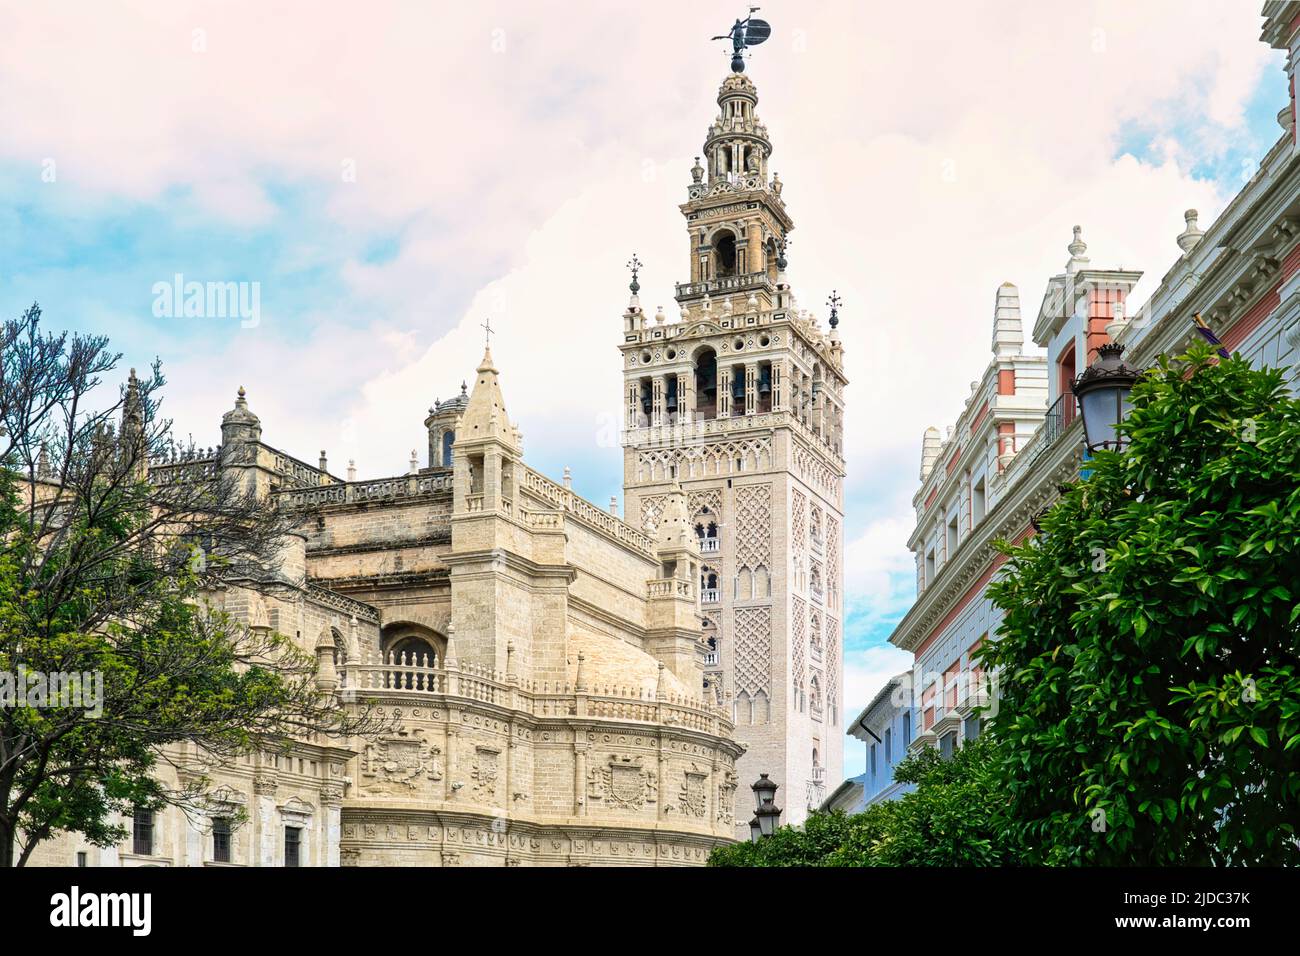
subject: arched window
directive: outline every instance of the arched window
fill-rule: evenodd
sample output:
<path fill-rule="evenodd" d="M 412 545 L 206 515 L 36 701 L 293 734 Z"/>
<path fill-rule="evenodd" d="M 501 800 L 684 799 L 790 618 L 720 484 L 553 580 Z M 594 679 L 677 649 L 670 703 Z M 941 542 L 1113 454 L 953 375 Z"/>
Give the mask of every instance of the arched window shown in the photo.
<path fill-rule="evenodd" d="M 736 236 L 728 230 L 720 230 L 713 239 L 716 265 L 715 274 L 717 278 L 732 276 L 736 274 Z"/>
<path fill-rule="evenodd" d="M 435 690 L 436 677 L 427 670 L 442 667 L 445 650 L 445 639 L 431 630 L 419 625 L 398 623 L 388 626 L 381 634 L 381 649 L 384 664 L 393 666 L 387 677 L 389 687 L 397 689 L 418 690 Z"/>
<path fill-rule="evenodd" d="M 700 586 L 701 588 L 701 598 L 704 603 L 714 603 L 719 600 L 718 583 L 718 576 L 717 572 L 706 567 L 702 569 Z"/>
<path fill-rule="evenodd" d="M 390 663 L 405 664 L 420 666 L 436 666 L 436 652 L 430 643 L 421 636 L 407 636 L 395 641 L 390 644 L 387 652 Z"/>
<path fill-rule="evenodd" d="M 911 716 L 910 711 L 905 711 L 902 716 L 902 735 L 904 748 L 910 747 L 911 742 Z"/>
<path fill-rule="evenodd" d="M 892 728 L 885 728 L 883 739 L 884 753 L 884 758 L 887 766 L 892 766 L 893 757 L 892 756 Z"/>
<path fill-rule="evenodd" d="M 694 375 L 695 381 L 695 414 L 698 419 L 714 419 L 717 413 L 717 363 L 716 352 L 711 348 L 704 348 L 696 355 Z"/>
<path fill-rule="evenodd" d="M 455 432 L 450 430 L 443 434 L 442 443 L 442 463 L 444 467 L 448 467 L 453 464 L 452 457 L 452 446 L 455 441 Z"/>

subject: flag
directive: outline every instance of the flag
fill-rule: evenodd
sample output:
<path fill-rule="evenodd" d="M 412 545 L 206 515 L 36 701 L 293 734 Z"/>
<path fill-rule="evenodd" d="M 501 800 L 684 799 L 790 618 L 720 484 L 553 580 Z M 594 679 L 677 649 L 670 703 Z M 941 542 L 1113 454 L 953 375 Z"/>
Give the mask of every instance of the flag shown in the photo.
<path fill-rule="evenodd" d="M 1222 343 L 1199 313 L 1193 314 L 1193 322 L 1196 329 L 1207 342 L 1214 346 L 1218 346 L 1218 353 L 1222 358 L 1227 359 L 1231 357 L 1228 351 L 1223 347 Z"/>

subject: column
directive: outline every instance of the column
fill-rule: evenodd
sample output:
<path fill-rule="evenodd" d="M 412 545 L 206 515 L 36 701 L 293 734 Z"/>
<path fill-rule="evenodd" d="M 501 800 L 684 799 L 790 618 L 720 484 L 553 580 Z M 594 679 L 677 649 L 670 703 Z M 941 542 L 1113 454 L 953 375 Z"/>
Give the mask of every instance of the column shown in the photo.
<path fill-rule="evenodd" d="M 664 424 L 665 386 L 665 377 L 660 375 L 654 377 L 652 381 L 652 412 L 651 425 L 660 426 Z"/>
<path fill-rule="evenodd" d="M 755 413 L 758 399 L 757 388 L 758 371 L 756 363 L 748 363 L 744 366 L 745 384 L 745 415 L 751 415 Z"/>
<path fill-rule="evenodd" d="M 575 807 L 574 811 L 576 816 L 586 816 L 586 761 L 588 745 L 585 741 L 575 743 L 575 778 L 574 782 L 575 792 Z M 581 732 L 577 735 L 582 736 Z"/>
<path fill-rule="evenodd" d="M 785 406 L 784 393 L 784 386 L 786 361 L 782 358 L 772 361 L 772 382 L 771 407 L 773 411 L 783 410 Z"/>
<path fill-rule="evenodd" d="M 718 380 L 717 395 L 717 418 L 725 418 L 730 416 L 731 400 L 731 367 L 719 365 L 717 373 Z"/>
<path fill-rule="evenodd" d="M 639 424 L 639 383 L 633 380 L 628 383 L 627 390 L 627 428 L 636 428 Z"/>
<path fill-rule="evenodd" d="M 694 376 L 691 371 L 679 372 L 677 378 L 678 422 L 683 423 L 692 421 L 695 403 L 694 382 Z"/>

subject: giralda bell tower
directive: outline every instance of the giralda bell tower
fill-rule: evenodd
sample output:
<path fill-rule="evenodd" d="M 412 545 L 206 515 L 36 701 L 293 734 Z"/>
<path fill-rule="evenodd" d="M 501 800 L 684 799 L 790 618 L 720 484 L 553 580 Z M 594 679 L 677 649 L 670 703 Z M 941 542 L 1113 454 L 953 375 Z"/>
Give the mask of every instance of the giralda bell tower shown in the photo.
<path fill-rule="evenodd" d="M 623 317 L 622 351 L 625 401 L 624 478 L 627 520 L 652 530 L 674 485 L 686 491 L 704 562 L 698 591 L 707 642 L 704 690 L 735 715 L 737 738 L 748 748 L 738 767 L 742 792 L 764 772 L 778 783 L 782 822 L 801 822 L 842 776 L 843 446 L 844 378 L 836 299 L 832 296 L 827 326 L 798 306 L 785 275 L 787 237 L 793 228 L 778 175 L 769 168 L 773 145 L 756 113 L 758 94 L 738 55 L 717 96 L 719 110 L 693 168 L 683 213 L 689 238 L 688 280 L 675 286 L 679 317 L 670 322 L 661 308 L 647 318 L 639 302 L 635 258 L 631 301 Z M 748 837 L 748 817 L 738 805 L 738 837 Z"/>

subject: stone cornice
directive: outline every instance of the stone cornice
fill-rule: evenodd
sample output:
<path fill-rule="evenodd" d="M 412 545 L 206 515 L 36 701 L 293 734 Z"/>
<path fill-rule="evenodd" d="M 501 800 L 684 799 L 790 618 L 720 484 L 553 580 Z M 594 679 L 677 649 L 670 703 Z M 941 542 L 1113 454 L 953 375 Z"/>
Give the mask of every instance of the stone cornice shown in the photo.
<path fill-rule="evenodd" d="M 1192 313 L 1201 312 L 1221 336 L 1260 302 L 1276 282 L 1282 259 L 1300 238 L 1300 162 L 1290 155 L 1270 153 L 1270 160 L 1282 160 L 1262 194 L 1248 186 L 1210 228 L 1192 254 L 1171 268 L 1149 302 L 1149 307 L 1162 310 L 1149 327 L 1126 329 L 1119 341 L 1132 341 L 1135 333 L 1140 333 L 1133 345 L 1133 360 L 1138 364 L 1151 364 L 1160 354 L 1177 354 L 1198 338 L 1191 324 Z M 1193 287 L 1179 299 L 1174 298 L 1175 292 L 1188 283 Z"/>

